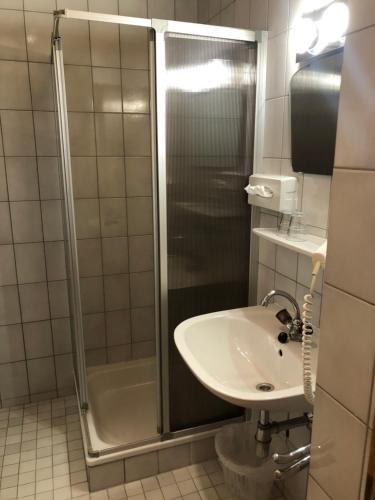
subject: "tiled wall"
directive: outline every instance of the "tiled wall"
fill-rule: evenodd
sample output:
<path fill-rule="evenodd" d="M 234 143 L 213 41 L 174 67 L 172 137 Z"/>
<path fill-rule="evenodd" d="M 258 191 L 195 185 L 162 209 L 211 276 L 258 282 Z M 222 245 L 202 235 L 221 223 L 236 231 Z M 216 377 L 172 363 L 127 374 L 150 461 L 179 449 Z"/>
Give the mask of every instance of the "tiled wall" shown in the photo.
<path fill-rule="evenodd" d="M 295 174 L 291 167 L 289 94 L 290 80 L 297 67 L 295 63 L 295 24 L 302 7 L 302 0 L 212 0 L 198 0 L 198 20 L 203 22 L 240 28 L 261 29 L 268 30 L 269 39 L 268 50 L 266 90 L 266 113 L 264 155 L 263 162 L 258 171 L 264 173 L 292 175 L 297 176 L 299 188 L 299 208 L 303 210 L 308 231 L 313 234 L 325 237 L 327 233 L 331 177 L 306 174 Z M 258 302 L 269 291 L 274 288 L 285 290 L 295 297 L 301 306 L 311 280 L 311 259 L 260 239 L 258 261 Z M 306 494 L 307 470 L 285 482 L 284 495 L 291 500 L 302 500 Z M 319 326 L 323 278 L 320 274 L 317 283 L 314 304 L 314 324 Z M 290 432 L 290 440 L 296 446 L 307 444 L 310 440 L 310 433 L 305 428 Z M 277 223 L 277 213 L 268 211 L 262 211 L 260 225 L 264 227 L 275 227 Z M 288 302 L 278 299 L 279 304 L 288 306 Z M 283 414 L 273 416 L 280 419 L 288 416 Z"/>
<path fill-rule="evenodd" d="M 72 364 L 63 247 L 62 218 L 57 166 L 57 155 L 50 61 L 50 41 L 53 9 L 65 7 L 144 17 L 156 17 L 191 21 L 196 20 L 197 0 L 19 0 L 0 0 L 0 371 L 0 404 L 5 405 L 63 394 L 72 391 Z M 62 22 L 66 65 L 69 112 L 84 310 L 89 364 L 148 355 L 152 348 L 153 299 L 151 190 L 147 56 L 145 35 L 136 30 L 117 27 L 76 21 Z"/>
<path fill-rule="evenodd" d="M 374 68 L 375 24 L 375 2 L 350 0 L 349 4 L 351 11 L 351 20 L 345 50 L 335 163 L 330 211 L 328 253 L 322 312 L 321 337 L 318 372 L 318 385 L 313 432 L 313 449 L 308 494 L 308 500 L 363 500 L 369 448 L 373 431 L 375 398 L 374 387 L 375 337 L 374 333 L 375 315 L 375 149 L 373 133 L 375 126 L 375 72 Z"/>
<path fill-rule="evenodd" d="M 237 0 L 233 1 L 223 0 L 198 0 L 198 18 L 200 22 L 244 28 L 269 30 L 269 38 L 267 68 L 265 138 L 263 164 L 259 166 L 259 171 L 263 173 L 293 175 L 297 177 L 299 186 L 299 207 L 303 210 L 308 232 L 325 237 L 328 223 L 328 212 L 331 176 L 314 175 L 293 173 L 291 166 L 289 94 L 290 79 L 296 69 L 295 58 L 295 23 L 301 8 L 302 0 Z M 274 288 L 282 289 L 294 296 L 301 305 L 310 283 L 311 271 L 311 260 L 304 256 L 275 245 L 265 240 L 259 240 L 259 248 L 258 301 L 269 291 Z M 319 325 L 322 283 L 321 276 L 316 288 L 317 292 L 314 305 L 314 323 Z M 275 227 L 277 223 L 277 213 L 262 211 L 260 226 L 265 227 Z"/>

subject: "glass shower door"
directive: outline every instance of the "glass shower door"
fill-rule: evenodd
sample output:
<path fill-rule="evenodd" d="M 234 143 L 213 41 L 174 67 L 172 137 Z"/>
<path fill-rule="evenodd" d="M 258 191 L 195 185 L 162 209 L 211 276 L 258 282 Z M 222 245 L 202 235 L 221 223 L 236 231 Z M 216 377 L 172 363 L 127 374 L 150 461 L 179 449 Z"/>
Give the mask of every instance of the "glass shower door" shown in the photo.
<path fill-rule="evenodd" d="M 198 382 L 180 356 L 174 342 L 173 333 L 179 323 L 192 316 L 248 305 L 249 287 L 250 209 L 243 189 L 252 170 L 255 104 L 256 63 L 257 44 L 249 40 L 243 40 L 217 37 L 173 32 L 173 26 L 169 32 L 157 34 L 156 57 L 157 62 L 159 175 L 160 234 L 161 318 L 164 398 L 168 400 L 169 408 L 164 405 L 164 426 L 173 432 L 242 415 L 244 410 L 227 403 L 211 394 Z"/>
<path fill-rule="evenodd" d="M 61 40 L 57 38 L 52 41 L 53 61 L 55 102 L 56 108 L 56 118 L 59 146 L 60 179 L 63 208 L 65 257 L 69 292 L 69 303 L 72 347 L 73 351 L 73 363 L 80 407 L 85 410 L 88 405 L 88 397 L 84 343 L 81 300 L 80 295 L 80 278 L 79 274 L 74 205 L 71 159 L 66 96 L 64 61 Z"/>

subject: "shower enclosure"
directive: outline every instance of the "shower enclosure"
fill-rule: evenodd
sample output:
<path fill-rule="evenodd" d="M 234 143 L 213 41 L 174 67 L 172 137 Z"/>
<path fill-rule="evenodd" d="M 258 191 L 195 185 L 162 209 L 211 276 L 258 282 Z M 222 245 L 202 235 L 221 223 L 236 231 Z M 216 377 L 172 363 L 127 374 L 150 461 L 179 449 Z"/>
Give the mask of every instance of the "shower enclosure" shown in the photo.
<path fill-rule="evenodd" d="M 64 221 L 66 259 L 76 386 L 84 424 L 88 455 L 95 457 L 121 452 L 213 429 L 225 420 L 243 418 L 243 410 L 214 397 L 192 375 L 178 353 L 173 340 L 174 329 L 181 321 L 199 314 L 247 305 L 257 277 L 251 276 L 250 242 L 251 214 L 243 188 L 257 161 L 262 157 L 263 99 L 266 40 L 265 33 L 186 23 L 65 10 L 56 12 L 52 43 Z M 72 26 L 76 29 L 89 29 L 92 40 L 120 40 L 118 56 L 101 45 L 78 66 L 71 37 Z M 69 53 L 64 62 L 65 43 Z"/>

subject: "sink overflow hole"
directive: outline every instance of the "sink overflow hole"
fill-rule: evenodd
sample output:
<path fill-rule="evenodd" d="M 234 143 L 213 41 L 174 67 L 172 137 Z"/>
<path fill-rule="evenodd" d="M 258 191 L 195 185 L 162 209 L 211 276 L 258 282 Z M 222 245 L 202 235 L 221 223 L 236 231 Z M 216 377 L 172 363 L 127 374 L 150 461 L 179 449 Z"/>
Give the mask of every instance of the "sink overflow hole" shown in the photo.
<path fill-rule="evenodd" d="M 283 352 L 280 348 L 279 352 L 279 356 L 281 356 L 282 358 L 283 354 Z"/>
<path fill-rule="evenodd" d="M 265 392 L 269 392 L 274 390 L 274 386 L 272 384 L 268 383 L 259 383 L 261 384 L 257 384 L 256 389 L 259 391 Z"/>

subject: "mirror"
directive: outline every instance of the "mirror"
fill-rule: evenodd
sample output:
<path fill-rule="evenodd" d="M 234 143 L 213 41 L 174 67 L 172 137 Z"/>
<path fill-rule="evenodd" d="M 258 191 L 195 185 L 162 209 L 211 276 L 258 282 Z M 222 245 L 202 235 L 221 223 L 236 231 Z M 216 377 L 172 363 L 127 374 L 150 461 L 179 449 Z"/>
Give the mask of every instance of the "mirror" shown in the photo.
<path fill-rule="evenodd" d="M 313 58 L 295 73 L 291 81 L 291 128 L 292 166 L 294 171 L 322 175 L 332 175 L 334 162 L 336 135 L 343 54 L 343 49 L 339 49 L 322 56 Z"/>

